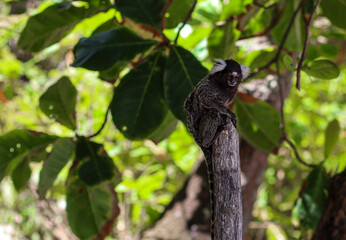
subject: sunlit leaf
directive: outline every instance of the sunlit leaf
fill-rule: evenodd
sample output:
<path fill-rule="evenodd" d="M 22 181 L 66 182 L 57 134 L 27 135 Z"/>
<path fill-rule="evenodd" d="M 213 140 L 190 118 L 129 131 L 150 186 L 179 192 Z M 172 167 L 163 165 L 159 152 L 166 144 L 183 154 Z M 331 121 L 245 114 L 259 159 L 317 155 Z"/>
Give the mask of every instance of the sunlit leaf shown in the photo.
<path fill-rule="evenodd" d="M 328 178 L 323 167 L 319 165 L 312 170 L 307 178 L 306 183 L 306 188 L 301 197 L 297 202 L 293 210 L 293 215 L 299 219 L 302 226 L 306 229 L 314 229 L 321 217 L 324 210 L 325 204 L 327 199 L 328 183 Z"/>
<path fill-rule="evenodd" d="M 174 0 L 170 5 L 167 10 L 165 22 L 165 26 L 167 29 L 176 27 L 179 23 L 183 22 L 187 16 L 190 9 L 194 1 L 195 0 Z"/>
<path fill-rule="evenodd" d="M 301 69 L 311 76 L 316 78 L 325 79 L 333 79 L 339 76 L 340 72 L 340 71 L 337 65 L 333 62 L 329 60 L 324 59 L 322 60 L 316 60 L 312 62 L 307 66 L 306 66 Z"/>
<path fill-rule="evenodd" d="M 164 88 L 166 101 L 172 112 L 180 121 L 186 122 L 186 116 L 183 107 L 184 102 L 187 97 L 197 83 L 208 74 L 207 69 L 203 67 L 197 59 L 188 51 L 181 47 L 171 46 L 169 55 L 165 70 L 164 81 Z"/>
<path fill-rule="evenodd" d="M 66 202 L 67 204 L 66 209 L 69 225 L 74 233 L 81 239 L 89 239 L 100 234 L 102 226 L 107 222 L 111 214 L 112 206 L 112 196 L 109 187 L 105 184 L 97 185 L 92 187 L 85 184 L 76 178 L 75 178 L 67 185 Z"/>
<path fill-rule="evenodd" d="M 293 62 L 292 59 L 289 55 L 284 55 L 283 61 L 285 65 L 290 71 L 295 72 L 296 70 L 292 65 Z"/>
<path fill-rule="evenodd" d="M 78 23 L 85 18 L 90 16 L 95 13 L 96 13 L 95 9 L 88 9 L 81 7 L 76 7 L 68 3 L 61 3 L 50 6 L 42 12 L 29 18 L 29 20 L 21 34 L 18 44 L 19 47 L 29 51 L 36 52 L 41 50 L 59 41 L 69 33 L 74 27 Z"/>
<path fill-rule="evenodd" d="M 338 140 L 341 130 L 340 124 L 339 123 L 337 119 L 332 120 L 334 121 L 329 122 L 327 127 L 325 131 L 324 153 L 324 155 L 325 159 L 326 158 L 330 155 L 334 148 Z"/>
<path fill-rule="evenodd" d="M 279 142 L 281 137 L 280 122 L 280 116 L 278 112 L 272 107 L 268 104 L 264 102 L 260 102 L 249 104 L 244 103 L 239 100 L 235 100 L 235 112 L 237 116 L 238 121 L 238 126 L 237 128 L 242 137 L 243 137 L 251 144 L 255 147 L 265 152 L 271 152 L 275 148 L 279 146 Z"/>
<path fill-rule="evenodd" d="M 45 197 L 47 191 L 53 184 L 55 180 L 59 173 L 66 164 L 71 157 L 75 149 L 74 145 L 71 141 L 71 139 L 65 138 L 61 138 L 56 141 L 50 154 L 46 160 L 45 160 L 44 164 L 40 173 L 39 184 L 38 183 L 39 189 L 39 195 L 41 199 Z"/>
<path fill-rule="evenodd" d="M 345 13 L 346 11 L 346 4 L 345 0 L 329 0 L 327 1 L 321 1 L 321 7 L 325 16 L 336 26 L 341 28 L 346 29 Z"/>
<path fill-rule="evenodd" d="M 24 129 L 22 130 L 14 130 L 4 135 L 0 136 L 0 181 L 4 177 L 8 166 L 12 161 L 17 161 L 17 165 L 22 161 L 22 157 L 24 154 L 28 154 L 33 151 L 37 148 L 41 147 L 42 151 L 44 151 L 43 147 L 54 141 L 57 137 L 41 133 L 29 131 Z"/>
<path fill-rule="evenodd" d="M 76 150 L 76 159 L 83 164 L 79 168 L 78 173 L 79 177 L 85 184 L 90 185 L 95 185 L 101 182 L 112 179 L 114 175 L 115 167 L 113 161 L 107 154 L 103 149 L 103 145 L 90 141 L 82 137 L 78 139 Z"/>
<path fill-rule="evenodd" d="M 77 91 L 71 82 L 68 77 L 64 76 L 57 81 L 54 85 L 50 86 L 44 94 L 40 98 L 40 107 L 43 112 L 49 117 L 53 118 L 67 127 L 73 130 L 76 129 L 76 121 L 74 112 L 76 104 L 77 96 Z"/>
<path fill-rule="evenodd" d="M 252 4 L 253 0 L 231 0 L 233 1 L 229 1 L 229 3 L 223 7 L 223 9 L 222 13 L 220 17 L 220 20 L 225 20 L 234 15 L 238 15 L 247 11 L 246 6 L 250 4 Z"/>
<path fill-rule="evenodd" d="M 208 43 L 208 47 L 209 55 L 211 59 L 217 58 L 226 59 L 230 58 L 230 56 L 235 48 L 235 42 L 240 35 L 240 33 L 236 28 L 236 23 L 234 22 L 228 22 L 223 26 L 214 28 L 210 35 L 209 34 Z"/>
<path fill-rule="evenodd" d="M 16 190 L 19 191 L 24 187 L 25 187 L 30 178 L 31 174 L 31 170 L 30 168 L 28 159 L 25 159 L 18 164 L 18 165 L 13 171 L 11 175 L 11 178 L 15 187 Z"/>
<path fill-rule="evenodd" d="M 117 9 L 126 17 L 130 18 L 138 23 L 142 23 L 150 25 L 157 28 L 160 28 L 162 17 L 162 11 L 164 6 L 166 2 L 165 0 L 138 0 L 134 1 L 122 0 L 116 0 L 115 3 Z"/>
<path fill-rule="evenodd" d="M 139 37 L 132 31 L 125 27 L 119 27 L 108 31 L 99 33 L 94 35 L 89 38 L 82 38 L 74 48 L 73 52 L 74 52 L 75 59 L 72 66 L 86 68 L 90 70 L 98 70 L 100 71 L 108 69 L 118 62 L 131 60 L 138 54 L 144 52 L 157 43 L 155 40 L 144 40 Z"/>
<path fill-rule="evenodd" d="M 163 74 L 165 59 L 160 51 L 151 56 L 145 61 L 130 71 L 121 81 L 119 85 L 115 88 L 114 95 L 112 102 L 111 111 L 115 125 L 128 139 L 142 139 L 146 138 L 150 135 L 163 123 L 168 111 L 164 101 L 163 90 Z"/>

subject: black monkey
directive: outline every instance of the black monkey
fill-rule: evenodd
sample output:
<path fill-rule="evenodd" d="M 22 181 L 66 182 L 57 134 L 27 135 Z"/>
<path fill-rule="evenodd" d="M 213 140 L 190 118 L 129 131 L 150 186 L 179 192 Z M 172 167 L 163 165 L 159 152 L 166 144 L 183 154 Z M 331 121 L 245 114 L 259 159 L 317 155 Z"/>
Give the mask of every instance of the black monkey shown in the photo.
<path fill-rule="evenodd" d="M 219 134 L 231 120 L 235 127 L 237 123 L 235 114 L 228 109 L 229 104 L 232 102 L 237 92 L 239 84 L 243 79 L 247 78 L 250 73 L 250 69 L 245 65 L 241 65 L 233 60 L 229 60 L 215 59 L 216 61 L 209 74 L 197 84 L 194 89 L 186 99 L 184 107 L 187 114 L 187 125 L 189 130 L 195 139 L 196 143 L 200 146 L 205 155 L 208 173 L 211 197 L 211 236 L 214 240 L 214 195 L 212 163 L 212 145 Z"/>

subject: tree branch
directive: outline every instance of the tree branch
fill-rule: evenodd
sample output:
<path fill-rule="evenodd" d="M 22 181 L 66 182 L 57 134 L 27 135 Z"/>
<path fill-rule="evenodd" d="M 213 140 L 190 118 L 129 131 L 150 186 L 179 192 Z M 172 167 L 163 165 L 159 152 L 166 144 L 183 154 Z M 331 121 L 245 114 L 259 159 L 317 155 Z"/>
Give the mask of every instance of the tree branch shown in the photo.
<path fill-rule="evenodd" d="M 306 33 L 304 46 L 302 54 L 297 68 L 297 76 L 296 87 L 299 91 L 300 89 L 300 75 L 302 67 L 306 54 L 307 47 L 309 35 L 311 25 L 313 17 L 321 1 L 322 0 L 318 0 L 316 4 L 313 9 L 308 22 L 306 26 Z"/>
<path fill-rule="evenodd" d="M 174 45 L 176 45 L 181 31 L 189 20 L 190 20 L 192 13 L 194 10 L 197 3 L 197 0 L 195 0 L 186 17 L 182 25 L 179 29 L 177 33 L 176 37 L 174 41 Z"/>
<path fill-rule="evenodd" d="M 237 131 L 231 121 L 226 125 L 226 129 L 221 132 L 213 145 L 213 153 L 212 157 L 215 198 L 215 222 L 214 226 L 215 238 L 217 240 L 228 240 L 226 239 L 238 240 L 242 240 L 242 224 L 243 220 L 242 213 L 241 186 L 240 156 L 239 155 L 239 139 Z"/>

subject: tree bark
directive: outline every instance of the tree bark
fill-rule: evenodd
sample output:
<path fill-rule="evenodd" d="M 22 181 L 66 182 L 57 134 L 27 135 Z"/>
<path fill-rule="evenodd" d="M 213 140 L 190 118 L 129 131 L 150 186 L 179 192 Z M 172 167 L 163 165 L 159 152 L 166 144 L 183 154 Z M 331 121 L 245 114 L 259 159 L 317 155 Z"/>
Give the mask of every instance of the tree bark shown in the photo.
<path fill-rule="evenodd" d="M 312 239 L 315 240 L 346 239 L 346 177 L 346 169 L 343 172 L 333 177 L 330 181 L 329 192 L 328 190 L 329 195 L 324 213 L 316 229 Z"/>
<path fill-rule="evenodd" d="M 242 213 L 241 190 L 241 178 L 238 134 L 232 122 L 230 122 L 225 130 L 223 130 L 217 138 L 213 147 L 213 154 L 212 158 L 214 182 L 215 212 L 215 240 L 242 240 Z"/>

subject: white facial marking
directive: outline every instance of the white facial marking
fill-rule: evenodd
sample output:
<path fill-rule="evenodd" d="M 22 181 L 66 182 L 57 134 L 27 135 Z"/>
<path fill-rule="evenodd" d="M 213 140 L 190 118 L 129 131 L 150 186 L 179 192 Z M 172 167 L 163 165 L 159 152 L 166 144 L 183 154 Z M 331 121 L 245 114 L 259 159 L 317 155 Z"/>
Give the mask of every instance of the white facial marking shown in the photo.
<path fill-rule="evenodd" d="M 223 71 L 227 65 L 225 61 L 221 59 L 215 59 L 213 60 L 217 63 L 215 63 L 210 71 L 210 74 L 215 74 L 217 72 Z"/>
<path fill-rule="evenodd" d="M 245 65 L 241 65 L 241 68 L 243 79 L 245 79 L 249 76 L 251 72 L 249 67 Z"/>

